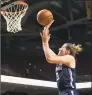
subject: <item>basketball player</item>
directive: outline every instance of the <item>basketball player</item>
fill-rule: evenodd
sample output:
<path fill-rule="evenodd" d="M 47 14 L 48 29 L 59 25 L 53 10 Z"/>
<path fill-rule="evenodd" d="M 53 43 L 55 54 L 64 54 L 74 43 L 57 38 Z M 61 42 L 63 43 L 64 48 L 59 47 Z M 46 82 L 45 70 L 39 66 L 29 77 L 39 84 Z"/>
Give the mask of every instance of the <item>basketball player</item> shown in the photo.
<path fill-rule="evenodd" d="M 76 62 L 75 57 L 78 52 L 81 52 L 82 48 L 81 49 L 80 45 L 77 45 L 77 46 L 73 44 L 69 43 L 66 43 L 60 48 L 59 49 L 58 55 L 57 55 L 50 49 L 49 44 L 50 37 L 49 30 L 50 27 L 53 22 L 53 20 L 49 25 L 45 26 L 43 31 L 40 34 L 42 38 L 42 44 L 45 56 L 48 63 L 52 64 L 56 64 L 56 76 L 57 84 L 59 92 L 59 95 L 79 95 L 79 94 L 76 90 L 75 79 L 76 81 L 76 74 L 75 70 L 76 66 Z"/>

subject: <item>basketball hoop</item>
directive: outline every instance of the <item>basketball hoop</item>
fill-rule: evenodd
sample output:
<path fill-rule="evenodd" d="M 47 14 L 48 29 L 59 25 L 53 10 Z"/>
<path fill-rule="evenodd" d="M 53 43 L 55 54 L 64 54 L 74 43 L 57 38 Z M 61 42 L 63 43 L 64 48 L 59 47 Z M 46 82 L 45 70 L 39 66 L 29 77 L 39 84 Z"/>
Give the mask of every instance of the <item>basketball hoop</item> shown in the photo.
<path fill-rule="evenodd" d="M 28 8 L 28 4 L 22 1 L 18 1 L 16 2 L 15 2 L 6 7 L 2 9 L 1 13 L 5 19 L 7 23 L 7 31 L 10 32 L 15 33 L 22 30 L 21 25 L 21 21 L 26 12 Z"/>

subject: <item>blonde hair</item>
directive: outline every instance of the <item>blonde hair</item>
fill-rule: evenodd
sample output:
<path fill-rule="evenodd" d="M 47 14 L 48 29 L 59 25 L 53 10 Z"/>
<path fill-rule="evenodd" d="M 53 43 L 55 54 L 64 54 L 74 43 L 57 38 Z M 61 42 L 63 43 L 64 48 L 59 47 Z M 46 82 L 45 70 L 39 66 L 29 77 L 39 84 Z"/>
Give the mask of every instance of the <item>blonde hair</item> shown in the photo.
<path fill-rule="evenodd" d="M 76 56 L 76 54 L 78 54 L 83 50 L 80 44 L 76 45 L 71 43 L 66 43 L 66 49 L 70 50 L 70 55 Z"/>
<path fill-rule="evenodd" d="M 73 44 L 73 48 L 72 46 L 74 52 L 76 53 L 74 54 L 78 54 L 83 50 L 80 44 L 77 45 Z"/>

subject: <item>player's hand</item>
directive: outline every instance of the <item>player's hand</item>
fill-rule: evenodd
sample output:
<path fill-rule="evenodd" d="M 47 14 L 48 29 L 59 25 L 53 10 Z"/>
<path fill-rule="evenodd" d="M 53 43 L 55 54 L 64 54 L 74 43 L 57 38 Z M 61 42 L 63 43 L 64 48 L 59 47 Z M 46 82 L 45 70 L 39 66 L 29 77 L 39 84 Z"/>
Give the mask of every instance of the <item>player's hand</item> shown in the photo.
<path fill-rule="evenodd" d="M 47 34 L 45 35 L 49 34 L 49 29 L 53 23 L 54 21 L 55 20 L 52 21 L 47 25 L 44 27 L 43 34 Z"/>
<path fill-rule="evenodd" d="M 43 43 L 48 43 L 50 39 L 50 35 L 52 34 L 49 34 L 45 36 L 41 33 L 40 33 L 42 40 Z"/>
<path fill-rule="evenodd" d="M 49 28 L 50 28 L 50 27 L 54 21 L 53 19 L 49 24 L 44 27 Z"/>
<path fill-rule="evenodd" d="M 42 30 L 42 34 L 41 32 L 40 34 L 42 38 L 42 42 L 47 43 L 50 39 L 50 35 L 52 34 L 49 34 L 49 29 L 52 24 L 54 21 L 54 19 L 51 23 L 45 26 L 43 32 Z"/>

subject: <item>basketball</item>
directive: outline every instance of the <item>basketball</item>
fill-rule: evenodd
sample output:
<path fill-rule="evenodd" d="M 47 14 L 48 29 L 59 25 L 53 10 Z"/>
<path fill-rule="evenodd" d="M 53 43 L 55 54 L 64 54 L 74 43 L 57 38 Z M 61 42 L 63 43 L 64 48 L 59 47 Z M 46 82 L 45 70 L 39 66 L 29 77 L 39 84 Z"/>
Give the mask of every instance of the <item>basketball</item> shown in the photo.
<path fill-rule="evenodd" d="M 40 10 L 37 14 L 37 21 L 39 24 L 44 26 L 49 24 L 53 19 L 53 15 L 52 12 L 46 9 L 42 9 L 44 10 Z"/>

